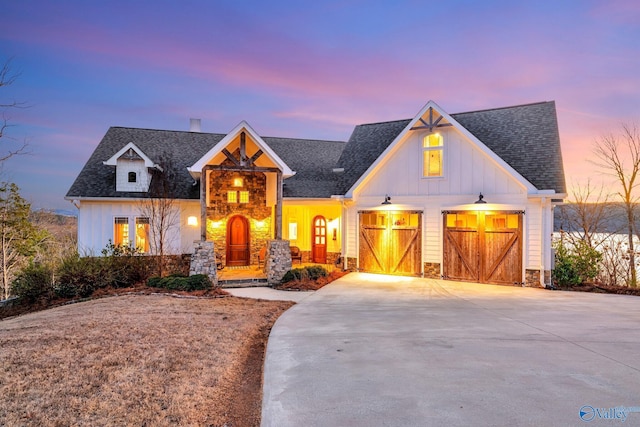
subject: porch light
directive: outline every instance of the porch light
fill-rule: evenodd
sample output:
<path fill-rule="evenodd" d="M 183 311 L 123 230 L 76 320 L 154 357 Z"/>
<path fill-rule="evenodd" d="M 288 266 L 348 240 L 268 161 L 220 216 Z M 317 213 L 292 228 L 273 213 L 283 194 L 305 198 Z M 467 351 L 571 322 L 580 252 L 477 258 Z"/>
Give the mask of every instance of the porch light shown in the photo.
<path fill-rule="evenodd" d="M 478 204 L 486 204 L 487 202 L 483 200 L 484 197 L 482 193 L 480 193 L 479 196 L 478 200 L 473 203 Z"/>
<path fill-rule="evenodd" d="M 187 220 L 187 225 L 192 226 L 196 226 L 198 225 L 198 221 L 196 216 L 189 216 Z"/>
<path fill-rule="evenodd" d="M 389 195 L 385 195 L 384 201 L 380 204 L 385 205 L 389 205 L 391 204 L 390 199 L 391 201 L 391 197 Z"/>

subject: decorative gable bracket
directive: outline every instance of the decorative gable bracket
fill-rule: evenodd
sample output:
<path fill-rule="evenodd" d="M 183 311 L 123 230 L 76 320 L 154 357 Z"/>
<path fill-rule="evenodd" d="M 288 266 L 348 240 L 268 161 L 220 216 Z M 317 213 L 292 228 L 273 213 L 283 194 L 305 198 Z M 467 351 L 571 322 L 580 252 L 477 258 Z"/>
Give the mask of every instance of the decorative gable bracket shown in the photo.
<path fill-rule="evenodd" d="M 427 129 L 432 133 L 434 128 L 439 128 L 451 126 L 453 125 L 450 123 L 440 123 L 443 118 L 443 116 L 436 112 L 438 116 L 434 121 L 434 112 L 433 107 L 429 107 L 428 111 L 429 115 L 428 122 L 421 117 L 420 116 L 419 120 L 423 125 L 411 127 L 410 130 L 422 130 Z"/>

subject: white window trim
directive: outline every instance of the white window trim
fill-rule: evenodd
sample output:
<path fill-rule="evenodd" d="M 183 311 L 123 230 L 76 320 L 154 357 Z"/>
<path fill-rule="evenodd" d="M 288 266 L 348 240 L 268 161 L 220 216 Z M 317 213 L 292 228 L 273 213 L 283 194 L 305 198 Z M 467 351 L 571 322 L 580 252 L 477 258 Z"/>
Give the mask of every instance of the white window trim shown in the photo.
<path fill-rule="evenodd" d="M 430 133 L 423 136 L 420 141 L 421 153 L 421 169 L 420 171 L 421 179 L 430 180 L 441 180 L 445 178 L 446 167 L 447 157 L 447 145 L 445 139 L 445 134 L 443 133 L 440 134 L 442 138 L 442 146 L 432 147 L 424 147 L 424 139 L 432 134 Z M 441 175 L 435 176 L 424 176 L 425 164 L 425 153 L 426 151 L 442 150 L 442 168 Z"/>

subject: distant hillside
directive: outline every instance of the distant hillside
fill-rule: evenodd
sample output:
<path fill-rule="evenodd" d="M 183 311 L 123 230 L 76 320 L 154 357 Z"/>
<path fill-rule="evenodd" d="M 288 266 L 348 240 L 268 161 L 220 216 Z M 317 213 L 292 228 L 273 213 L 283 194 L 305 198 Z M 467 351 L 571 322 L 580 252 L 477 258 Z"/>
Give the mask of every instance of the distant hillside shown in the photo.
<path fill-rule="evenodd" d="M 614 233 L 619 232 L 624 233 L 627 226 L 626 214 L 623 203 L 607 203 L 605 206 L 592 204 L 586 206 L 586 211 L 592 215 L 599 209 L 604 208 L 604 216 L 600 232 L 609 233 Z M 554 209 L 554 231 L 581 231 L 577 229 L 578 219 L 579 215 L 576 212 L 576 205 L 569 203 L 558 206 Z M 639 220 L 636 224 L 640 225 L 640 208 L 637 215 Z"/>

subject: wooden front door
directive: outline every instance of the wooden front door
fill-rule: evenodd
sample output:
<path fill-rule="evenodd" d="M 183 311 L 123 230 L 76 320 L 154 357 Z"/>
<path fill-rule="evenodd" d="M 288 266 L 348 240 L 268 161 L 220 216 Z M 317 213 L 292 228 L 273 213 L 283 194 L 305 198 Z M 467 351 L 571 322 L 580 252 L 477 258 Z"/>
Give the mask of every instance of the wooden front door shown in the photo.
<path fill-rule="evenodd" d="M 244 216 L 237 215 L 230 218 L 227 224 L 227 237 L 226 260 L 226 265 L 231 266 L 245 266 L 249 265 L 250 257 L 250 251 L 249 226 L 248 221 Z"/>
<path fill-rule="evenodd" d="M 472 211 L 444 212 L 443 273 L 445 279 L 502 284 L 522 284 L 522 233 L 523 213 L 518 211 L 498 211 L 492 212 Z"/>
<path fill-rule="evenodd" d="M 317 216 L 313 219 L 312 234 L 312 262 L 326 264 L 326 251 L 327 229 L 327 224 L 326 219 L 322 216 Z"/>
<path fill-rule="evenodd" d="M 362 211 L 360 217 L 359 270 L 367 272 L 406 275 L 421 275 L 421 212 L 415 211 Z"/>

